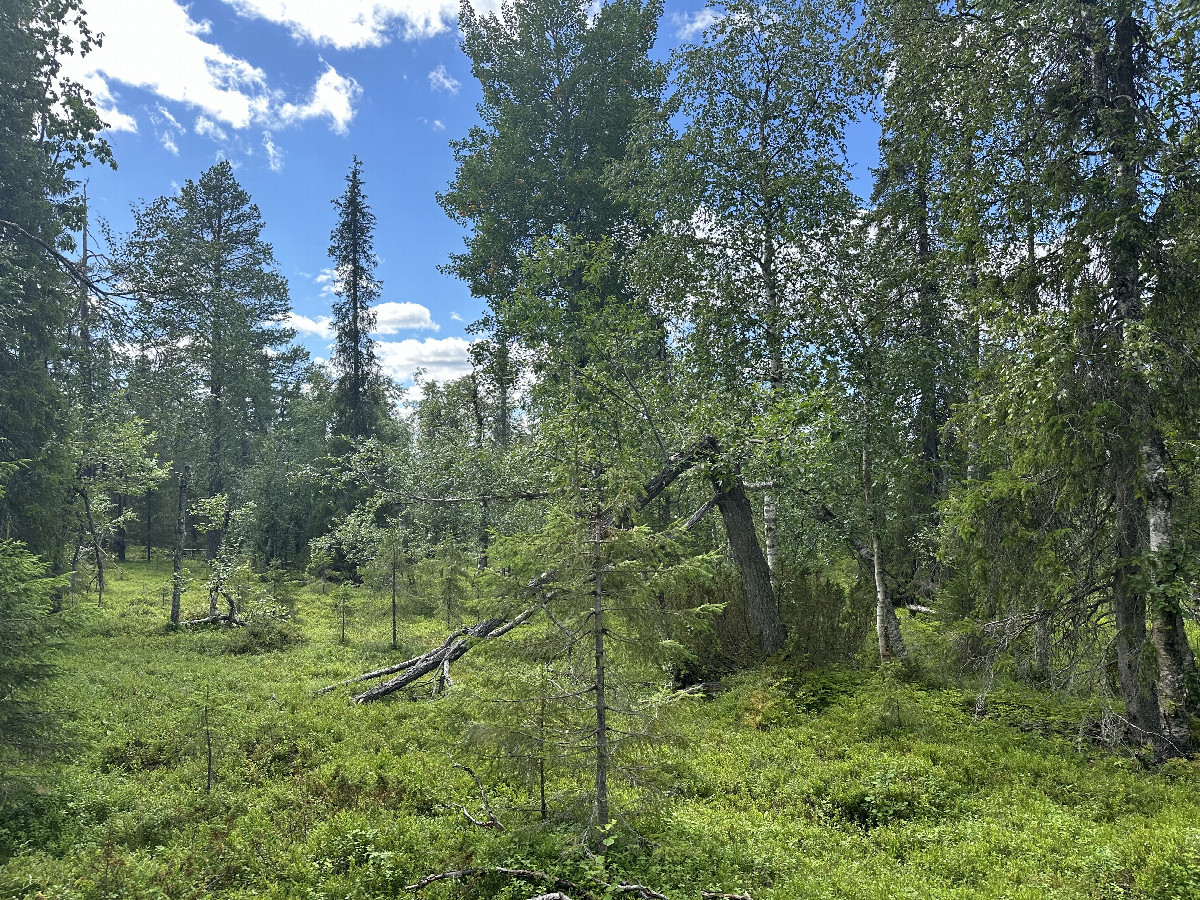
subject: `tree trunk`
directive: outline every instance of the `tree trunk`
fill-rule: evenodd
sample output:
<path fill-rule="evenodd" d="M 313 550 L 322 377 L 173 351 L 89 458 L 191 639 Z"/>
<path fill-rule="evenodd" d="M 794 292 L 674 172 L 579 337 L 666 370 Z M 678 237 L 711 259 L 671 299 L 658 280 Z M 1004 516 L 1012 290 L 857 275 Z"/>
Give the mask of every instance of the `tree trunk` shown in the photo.
<path fill-rule="evenodd" d="M 771 490 L 767 489 L 763 495 L 764 540 L 767 565 L 771 576 L 773 588 L 778 592 L 780 575 L 779 566 L 779 547 L 777 509 L 775 497 Z"/>
<path fill-rule="evenodd" d="M 126 561 L 127 541 L 126 528 L 119 523 L 114 530 L 113 547 L 113 551 L 118 561 L 122 563 Z M 125 511 L 125 495 L 117 494 L 117 513 L 119 518 Z"/>
<path fill-rule="evenodd" d="M 1171 589 L 1176 574 L 1170 569 L 1172 542 L 1172 501 L 1165 468 L 1165 448 L 1162 435 L 1156 432 L 1142 448 L 1146 487 L 1150 553 L 1154 565 L 1157 590 L 1153 597 L 1151 617 L 1151 638 L 1156 651 L 1159 674 L 1158 684 L 1163 738 L 1171 755 L 1189 755 L 1194 748 L 1190 727 L 1190 714 L 1196 714 L 1200 693 L 1194 656 L 1188 642 L 1179 601 Z"/>
<path fill-rule="evenodd" d="M 1037 674 L 1049 680 L 1051 674 L 1052 656 L 1052 646 L 1049 616 L 1047 610 L 1040 602 L 1035 611 L 1034 636 L 1034 667 Z"/>
<path fill-rule="evenodd" d="M 1140 26 L 1127 7 L 1117 13 L 1110 46 L 1106 26 L 1090 21 L 1091 11 L 1083 6 L 1084 25 L 1095 41 L 1095 82 L 1099 88 L 1096 138 L 1110 157 L 1105 170 L 1108 175 L 1112 222 L 1107 248 L 1108 282 L 1114 313 L 1113 322 L 1101 322 L 1113 331 L 1112 356 L 1104 360 L 1116 385 L 1112 399 L 1118 403 L 1131 427 L 1116 436 L 1115 445 L 1109 448 L 1109 480 L 1117 507 L 1116 544 L 1118 562 L 1113 600 L 1117 631 L 1118 669 L 1128 720 L 1136 737 L 1162 743 L 1163 715 L 1154 683 L 1143 670 L 1142 658 L 1146 640 L 1147 591 L 1136 561 L 1146 546 L 1150 514 L 1140 477 L 1147 436 L 1158 434 L 1153 418 L 1148 386 L 1140 372 L 1130 371 L 1120 356 L 1126 345 L 1129 328 L 1144 318 L 1141 273 L 1146 248 L 1142 227 L 1141 167 L 1137 98 L 1141 96 L 1137 79 L 1139 64 L 1135 47 Z M 1161 507 L 1152 513 L 1160 518 L 1160 542 L 1163 511 Z M 1170 640 L 1163 645 L 1169 652 Z"/>
<path fill-rule="evenodd" d="M 391 617 L 392 639 L 391 643 L 392 649 L 396 649 L 398 645 L 397 616 L 397 561 L 395 552 L 393 551 L 391 562 Z"/>
<path fill-rule="evenodd" d="M 187 496 L 191 471 L 189 466 L 185 465 L 180 479 L 175 548 L 173 559 L 173 582 L 170 621 L 173 626 L 180 625 L 180 614 L 182 583 L 182 562 L 187 530 L 187 515 L 188 511 Z"/>
<path fill-rule="evenodd" d="M 723 478 L 712 476 L 712 483 L 716 493 L 717 503 L 726 531 L 734 563 L 741 574 L 751 626 L 764 654 L 774 653 L 783 646 L 786 634 L 777 598 L 772 585 L 771 574 L 758 539 L 751 506 L 739 475 L 733 474 Z"/>
<path fill-rule="evenodd" d="M 869 524 L 872 562 L 876 593 L 876 621 L 878 645 L 881 663 L 886 663 L 892 660 L 906 658 L 907 650 L 901 633 L 897 616 L 886 587 L 877 514 L 873 494 L 873 474 L 869 450 L 864 443 L 862 454 L 863 491 Z"/>
<path fill-rule="evenodd" d="M 1136 498 L 1132 496 L 1131 485 L 1117 473 L 1115 488 L 1117 513 L 1116 542 L 1117 569 L 1114 580 L 1113 605 L 1116 630 L 1115 640 L 1117 659 L 1118 680 L 1125 706 L 1125 716 L 1134 738 L 1145 741 L 1157 739 L 1160 723 L 1159 703 L 1153 682 L 1143 668 L 1143 650 L 1146 644 L 1146 600 L 1144 592 L 1136 583 L 1138 579 L 1133 560 L 1143 524 Z"/>
<path fill-rule="evenodd" d="M 595 785 L 598 825 L 602 832 L 607 829 L 610 821 L 608 799 L 607 779 L 609 756 L 605 685 L 606 663 L 604 639 L 605 631 L 602 579 L 603 566 L 602 543 L 602 528 L 598 520 L 594 525 L 593 590 L 593 629 L 595 660 L 595 736 L 596 742 Z"/>
<path fill-rule="evenodd" d="M 94 517 L 89 496 L 86 490 L 81 488 L 79 492 L 84 504 L 88 529 L 92 545 L 94 558 L 97 568 L 98 605 L 102 605 L 105 586 L 105 577 L 103 561 L 103 552 L 99 535 L 96 528 Z"/>

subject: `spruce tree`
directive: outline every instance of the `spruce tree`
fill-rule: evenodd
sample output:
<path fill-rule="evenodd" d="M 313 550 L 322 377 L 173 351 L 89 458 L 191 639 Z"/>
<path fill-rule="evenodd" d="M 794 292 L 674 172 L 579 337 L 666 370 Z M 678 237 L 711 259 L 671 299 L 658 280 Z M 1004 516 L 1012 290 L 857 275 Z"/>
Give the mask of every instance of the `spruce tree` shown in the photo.
<path fill-rule="evenodd" d="M 71 172 L 93 161 L 112 162 L 108 144 L 96 136 L 103 127 L 93 103 L 81 86 L 62 77 L 62 59 L 75 48 L 84 55 L 96 44 L 75 1 L 16 0 L 0 5 L 0 463 L 17 463 L 8 471 L 6 491 L 0 502 L 0 537 L 23 541 L 30 550 L 63 565 L 73 484 L 64 435 L 69 423 L 68 408 L 54 370 L 63 362 L 67 323 L 77 298 L 77 288 L 64 265 L 70 232 L 83 225 L 83 210 Z M 79 31 L 76 42 L 66 38 L 68 21 Z"/>
<path fill-rule="evenodd" d="M 362 162 L 354 156 L 345 192 L 332 202 L 338 210 L 338 222 L 331 234 L 329 254 L 334 264 L 336 300 L 333 307 L 336 342 L 333 360 L 336 377 L 333 394 L 335 432 L 355 440 L 378 435 L 387 416 L 385 387 L 370 335 L 376 324 L 376 316 L 370 305 L 380 297 L 380 284 L 373 273 L 377 262 L 373 246 L 375 219 L 363 193 Z"/>

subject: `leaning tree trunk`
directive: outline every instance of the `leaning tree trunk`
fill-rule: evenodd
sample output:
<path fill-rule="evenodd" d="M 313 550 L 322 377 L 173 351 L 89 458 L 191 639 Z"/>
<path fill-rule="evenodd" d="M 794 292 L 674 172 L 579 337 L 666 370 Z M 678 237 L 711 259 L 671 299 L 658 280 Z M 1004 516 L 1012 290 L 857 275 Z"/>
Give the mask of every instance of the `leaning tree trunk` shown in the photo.
<path fill-rule="evenodd" d="M 724 478 L 712 476 L 717 505 L 725 527 L 734 562 L 742 577 L 750 623 L 763 654 L 774 653 L 783 646 L 786 634 L 777 597 L 773 588 L 771 574 L 758 539 L 750 503 L 739 475 L 733 474 Z"/>

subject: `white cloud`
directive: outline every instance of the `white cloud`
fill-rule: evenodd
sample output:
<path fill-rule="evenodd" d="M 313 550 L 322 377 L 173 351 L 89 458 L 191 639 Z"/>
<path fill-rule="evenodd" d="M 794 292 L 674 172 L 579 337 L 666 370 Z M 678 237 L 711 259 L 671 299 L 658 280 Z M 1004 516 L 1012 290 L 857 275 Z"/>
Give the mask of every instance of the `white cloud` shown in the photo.
<path fill-rule="evenodd" d="M 72 76 L 91 94 L 100 118 L 106 125 L 106 130 L 114 132 L 125 131 L 137 133 L 138 127 L 136 119 L 117 109 L 117 101 L 107 82 L 99 75 L 94 72 L 81 71 Z"/>
<path fill-rule="evenodd" d="M 457 15 L 458 3 L 453 0 L 340 0 L 336 4 L 325 0 L 224 0 L 243 16 L 262 19 L 285 26 L 294 38 L 345 49 L 379 46 L 388 42 L 395 33 L 402 31 L 405 38 L 411 39 L 427 37 L 443 32 Z"/>
<path fill-rule="evenodd" d="M 453 311 L 450 314 L 450 318 L 454 321 L 459 322 L 463 322 L 465 321 L 462 316 L 460 316 L 457 312 Z"/>
<path fill-rule="evenodd" d="M 313 118 L 328 117 L 332 129 L 340 134 L 345 134 L 355 114 L 354 105 L 362 93 L 362 89 L 355 79 L 340 74 L 331 65 L 326 64 L 327 68 L 314 85 L 308 101 L 301 106 L 286 102 L 280 110 L 280 119 L 286 124 Z"/>
<path fill-rule="evenodd" d="M 294 329 L 299 335 L 310 334 L 327 340 L 333 337 L 332 321 L 329 316 L 317 316 L 316 320 L 292 311 L 281 321 L 284 326 Z"/>
<path fill-rule="evenodd" d="M 267 155 L 269 168 L 273 172 L 280 172 L 283 168 L 283 153 L 274 142 L 270 131 L 263 131 L 263 146 Z"/>
<path fill-rule="evenodd" d="M 216 142 L 223 143 L 228 140 L 228 134 L 215 122 L 206 116 L 202 115 L 196 118 L 194 128 L 195 132 L 202 136 L 207 137 Z"/>
<path fill-rule="evenodd" d="M 354 115 L 353 105 L 362 91 L 353 79 L 340 75 L 328 64 L 315 83 L 306 102 L 298 103 L 270 84 L 266 72 L 246 60 L 229 54 L 213 41 L 211 23 L 192 19 L 188 8 L 173 0 L 89 0 L 87 14 L 90 29 L 105 35 L 102 46 L 85 56 L 65 56 L 62 75 L 86 85 L 97 99 L 103 117 L 115 128 L 136 129 L 134 118 L 116 109 L 113 86 L 118 83 L 148 90 L 165 101 L 186 104 L 215 127 L 240 130 L 256 124 L 268 127 L 291 124 L 314 118 L 327 118 L 334 129 L 343 132 Z M 159 139 L 167 147 L 177 144 L 178 132 L 166 138 L 160 128 Z"/>
<path fill-rule="evenodd" d="M 472 370 L 468 352 L 471 342 L 459 337 L 449 337 L 442 339 L 428 338 L 421 340 L 411 338 L 400 341 L 380 341 L 376 343 L 376 353 L 385 372 L 398 381 L 409 380 L 417 368 L 425 370 L 424 380 L 448 381 L 466 375 Z"/>
<path fill-rule="evenodd" d="M 437 68 L 429 72 L 428 77 L 431 89 L 434 91 L 442 91 L 453 95 L 457 94 L 461 86 L 461 82 L 449 74 L 444 64 L 439 64 Z"/>
<path fill-rule="evenodd" d="M 148 115 L 157 137 L 164 148 L 174 155 L 178 155 L 179 151 L 176 139 L 183 130 L 182 126 L 168 110 L 160 105 Z"/>
<path fill-rule="evenodd" d="M 672 22 L 676 27 L 676 37 L 681 40 L 688 41 L 694 41 L 701 37 L 704 31 L 723 17 L 710 7 L 702 9 L 689 14 L 674 13 L 671 17 Z"/>
<path fill-rule="evenodd" d="M 434 120 L 432 123 L 432 127 L 434 131 L 441 131 L 445 129 L 444 123 L 440 120 Z"/>
<path fill-rule="evenodd" d="M 314 282 L 320 287 L 320 295 L 326 297 L 331 297 L 335 295 L 335 279 L 336 271 L 331 267 L 326 267 L 321 269 L 317 275 L 313 277 Z"/>
<path fill-rule="evenodd" d="M 421 304 L 409 302 L 384 302 L 373 307 L 377 317 L 377 326 L 373 333 L 384 335 L 396 334 L 403 330 L 424 330 L 439 331 L 439 326 L 432 320 L 430 310 Z"/>
<path fill-rule="evenodd" d="M 177 119 L 164 107 L 159 104 L 156 115 L 152 115 L 152 120 L 179 131 L 183 131 L 183 127 Z"/>

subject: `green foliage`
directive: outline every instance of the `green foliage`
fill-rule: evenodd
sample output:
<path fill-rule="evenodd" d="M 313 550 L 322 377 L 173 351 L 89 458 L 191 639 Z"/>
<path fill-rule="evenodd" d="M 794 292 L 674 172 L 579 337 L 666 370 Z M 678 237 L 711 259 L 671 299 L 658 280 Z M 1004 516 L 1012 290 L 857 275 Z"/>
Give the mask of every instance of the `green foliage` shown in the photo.
<path fill-rule="evenodd" d="M 63 616 L 54 614 L 55 599 L 67 588 L 67 578 L 47 576 L 49 566 L 17 542 L 0 540 L 0 773 L 9 773 L 35 757 L 53 754 L 55 737 L 52 727 L 54 719 L 43 706 L 48 679 L 56 670 L 56 653 L 63 626 Z M 8 789 L 7 779 L 0 775 L 0 790 Z"/>
<path fill-rule="evenodd" d="M 424 875 L 466 866 L 523 865 L 582 882 L 595 867 L 577 848 L 589 778 L 568 757 L 550 769 L 551 821 L 540 822 L 536 781 L 514 764 L 531 743 L 471 739 L 498 708 L 498 683 L 541 690 L 536 628 L 503 648 L 482 645 L 455 665 L 456 688 L 437 701 L 351 706 L 338 694 L 313 698 L 312 689 L 390 661 L 390 617 L 363 600 L 356 641 L 343 647 L 322 618 L 327 600 L 311 589 L 289 587 L 307 642 L 270 654 L 223 655 L 241 629 L 167 633 L 154 606 L 171 573 L 163 564 L 128 563 L 110 589 L 110 602 L 73 635 L 50 695 L 54 713 L 73 715 L 79 745 L 48 793 L 8 795 L 0 806 L 0 893 L 14 897 L 266 896 L 391 897 Z M 620 788 L 622 820 L 602 841 L 605 877 L 647 884 L 673 898 L 717 889 L 756 897 L 885 898 L 1099 897 L 1159 900 L 1194 896 L 1198 772 L 1193 761 L 1177 761 L 1157 772 L 1079 738 L 1083 707 L 1015 683 L 997 683 L 985 716 L 976 715 L 975 686 L 949 687 L 847 669 L 826 669 L 801 676 L 780 667 L 729 677 L 715 696 L 662 694 L 647 708 L 650 740 L 628 745 L 623 757 L 638 785 Z M 487 877 L 429 888 L 430 896 L 522 899 L 543 886 Z M 408 614 L 402 620 L 403 657 L 439 642 L 445 630 L 438 617 Z M 505 831 L 473 827 L 458 807 L 482 818 L 478 788 L 453 762 L 473 766 Z M 214 761 L 213 793 L 206 795 L 206 707 Z"/>
<path fill-rule="evenodd" d="M 68 355 L 67 323 L 78 299 L 77 287 L 65 272 L 60 254 L 73 250 L 70 232 L 80 227 L 83 210 L 73 172 L 95 161 L 111 164 L 111 150 L 98 134 L 103 127 L 88 91 L 61 72 L 67 56 L 87 54 L 100 39 L 89 30 L 80 3 L 73 0 L 14 0 L 0 8 L 0 158 L 0 464 L 18 462 L 0 504 L 7 539 L 19 540 L 61 566 L 71 523 L 68 510 L 76 486 L 64 435 L 71 417 L 54 370 Z"/>
<path fill-rule="evenodd" d="M 288 345 L 295 333 L 280 323 L 289 309 L 286 280 L 276 271 L 273 250 L 262 238 L 264 224 L 261 214 L 237 180 L 230 163 L 223 160 L 183 185 L 176 195 L 162 197 L 135 210 L 135 230 L 116 247 L 113 270 L 138 298 L 133 311 L 139 342 L 138 377 L 131 381 L 137 405 L 157 422 L 164 407 L 174 433 L 166 434 L 174 464 L 192 463 L 202 497 L 236 491 L 239 475 L 250 459 L 248 443 L 275 422 L 277 385 L 293 380 L 304 351 Z"/>

